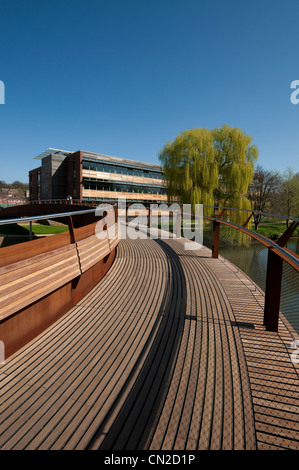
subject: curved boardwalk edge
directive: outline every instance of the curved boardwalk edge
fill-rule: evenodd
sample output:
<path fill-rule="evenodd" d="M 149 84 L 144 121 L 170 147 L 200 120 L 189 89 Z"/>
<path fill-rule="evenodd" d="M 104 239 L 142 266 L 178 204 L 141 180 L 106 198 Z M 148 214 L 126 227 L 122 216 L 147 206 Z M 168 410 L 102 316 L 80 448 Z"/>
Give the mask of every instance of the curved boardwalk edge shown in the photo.
<path fill-rule="evenodd" d="M 290 361 L 293 334 L 281 318 L 278 333 L 266 332 L 263 326 L 263 294 L 243 273 L 223 258 L 212 259 L 209 250 L 204 247 L 196 252 L 184 250 L 183 240 L 138 240 L 120 240 L 114 264 L 104 278 L 90 293 L 57 322 L 11 357 L 0 369 L 1 390 L 0 449 L 166 449 L 258 449 L 299 448 L 298 427 L 298 367 Z"/>
<path fill-rule="evenodd" d="M 278 333 L 266 331 L 263 326 L 264 295 L 258 287 L 241 271 L 222 257 L 221 262 L 227 267 L 226 274 L 214 263 L 213 271 L 220 281 L 232 306 L 238 324 L 247 366 L 253 405 L 257 445 L 258 449 L 274 450 L 279 448 L 286 449 L 299 449 L 299 365 L 291 363 L 291 355 L 295 350 L 290 346 L 294 340 L 298 340 L 298 335 L 289 324 L 287 320 L 281 315 L 279 321 Z M 248 297 L 248 291 L 252 293 Z"/>

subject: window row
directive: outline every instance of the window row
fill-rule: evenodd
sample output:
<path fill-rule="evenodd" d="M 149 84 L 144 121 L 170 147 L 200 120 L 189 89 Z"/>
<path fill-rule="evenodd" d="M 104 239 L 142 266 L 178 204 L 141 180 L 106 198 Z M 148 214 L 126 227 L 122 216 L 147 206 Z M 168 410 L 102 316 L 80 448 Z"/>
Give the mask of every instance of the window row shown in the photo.
<path fill-rule="evenodd" d="M 141 177 L 145 177 L 149 178 L 162 180 L 164 178 L 162 172 L 148 170 L 139 168 L 141 169 L 113 165 L 101 162 L 83 161 L 83 169 L 91 170 L 94 171 L 111 173 L 129 175 Z"/>
<path fill-rule="evenodd" d="M 112 198 L 92 197 L 83 197 L 82 200 L 85 201 L 92 201 L 104 203 L 103 202 L 111 203 L 115 203 L 115 200 L 117 199 Z M 137 199 L 131 198 L 130 199 L 126 199 L 132 203 L 136 203 L 140 204 L 141 203 L 140 199 L 136 198 Z M 154 202 L 150 199 L 142 199 L 142 204 L 151 204 Z M 161 199 L 162 200 L 155 199 L 155 203 L 165 203 L 165 201 Z"/>
<path fill-rule="evenodd" d="M 158 187 L 144 186 L 130 185 L 121 183 L 103 182 L 87 181 L 83 181 L 83 189 L 95 190 L 102 191 L 112 191 L 128 193 L 152 194 L 156 194 L 167 195 L 167 189 Z"/>

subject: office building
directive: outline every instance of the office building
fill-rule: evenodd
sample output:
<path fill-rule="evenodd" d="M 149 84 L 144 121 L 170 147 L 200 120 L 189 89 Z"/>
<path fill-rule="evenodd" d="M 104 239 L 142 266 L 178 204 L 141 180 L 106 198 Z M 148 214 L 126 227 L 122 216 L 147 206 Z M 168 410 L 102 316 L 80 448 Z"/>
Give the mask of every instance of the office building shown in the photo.
<path fill-rule="evenodd" d="M 167 202 L 167 186 L 163 176 L 163 171 L 160 165 L 145 163 L 128 159 L 83 151 L 73 152 L 50 148 L 33 158 L 41 160 L 41 166 L 29 172 L 30 200 L 54 200 L 71 198 L 75 200 L 95 202 L 116 202 L 119 197 L 125 197 L 128 203 L 138 202 L 142 203 Z"/>

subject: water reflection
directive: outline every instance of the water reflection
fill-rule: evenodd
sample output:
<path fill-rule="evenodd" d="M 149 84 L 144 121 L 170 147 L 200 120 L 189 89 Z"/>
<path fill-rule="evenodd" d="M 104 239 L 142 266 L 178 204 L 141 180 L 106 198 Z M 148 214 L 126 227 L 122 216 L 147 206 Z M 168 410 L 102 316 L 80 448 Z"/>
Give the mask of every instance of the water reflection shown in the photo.
<path fill-rule="evenodd" d="M 296 253 L 299 254 L 299 238 L 295 238 L 291 240 L 290 240 L 287 245 L 287 248 Z"/>

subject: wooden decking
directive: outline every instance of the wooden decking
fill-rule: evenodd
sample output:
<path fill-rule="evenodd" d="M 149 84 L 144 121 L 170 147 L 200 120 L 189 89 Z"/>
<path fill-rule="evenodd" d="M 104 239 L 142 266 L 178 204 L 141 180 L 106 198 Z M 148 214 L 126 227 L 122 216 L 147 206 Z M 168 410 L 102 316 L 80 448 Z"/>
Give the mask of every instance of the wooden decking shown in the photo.
<path fill-rule="evenodd" d="M 120 240 L 112 268 L 90 294 L 52 326 L 0 366 L 1 390 L 0 449 L 149 449 L 154 450 L 205 449 L 299 449 L 299 367 L 291 362 L 291 342 L 297 338 L 284 320 L 280 320 L 278 333 L 266 332 L 263 326 L 263 294 L 244 274 L 224 259 L 212 259 L 210 250 L 184 251 L 183 240 L 137 240 Z"/>

